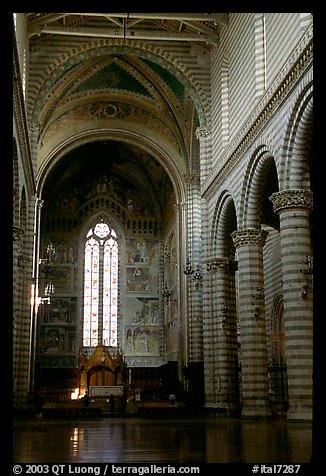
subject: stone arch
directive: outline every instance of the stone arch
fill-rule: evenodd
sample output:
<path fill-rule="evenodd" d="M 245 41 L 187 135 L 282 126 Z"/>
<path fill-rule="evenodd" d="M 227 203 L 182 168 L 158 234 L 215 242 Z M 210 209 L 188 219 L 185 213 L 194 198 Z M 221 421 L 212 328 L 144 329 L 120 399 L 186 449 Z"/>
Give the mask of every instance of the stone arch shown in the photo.
<path fill-rule="evenodd" d="M 170 153 L 164 149 L 162 145 L 154 142 L 151 138 L 145 137 L 133 131 L 117 129 L 100 129 L 102 130 L 88 131 L 76 135 L 69 139 L 51 152 L 43 162 L 38 172 L 37 181 L 37 188 L 39 196 L 42 196 L 42 191 L 48 174 L 59 160 L 68 152 L 88 142 L 99 140 L 110 140 L 112 139 L 138 146 L 151 154 L 154 159 L 162 166 L 168 175 L 173 185 L 176 197 L 176 202 L 185 202 L 186 192 L 184 182 L 181 175 L 182 171 L 180 171 L 175 163 L 172 159 Z"/>
<path fill-rule="evenodd" d="M 278 177 L 275 164 L 274 155 L 266 145 L 264 144 L 257 147 L 250 160 L 244 178 L 244 187 L 241 200 L 241 213 L 242 221 L 241 225 L 244 229 L 248 228 L 259 229 L 267 212 L 269 216 L 268 220 L 273 220 L 273 224 L 277 227 L 276 218 L 273 214 L 271 205 L 268 200 L 272 192 L 269 188 L 276 189 L 273 191 L 278 191 Z M 265 192 L 268 185 L 268 193 Z M 272 182 L 268 179 L 272 177 Z"/>
<path fill-rule="evenodd" d="M 220 198 L 218 205 L 217 205 L 212 229 L 211 238 L 213 246 L 213 256 L 220 256 L 234 259 L 234 251 L 233 242 L 230 236 L 231 232 L 237 230 L 237 217 L 233 199 L 229 192 L 225 191 Z"/>
<path fill-rule="evenodd" d="M 309 81 L 298 95 L 291 113 L 285 133 L 283 143 L 283 151 L 280 177 L 282 178 L 281 187 L 279 187 L 284 190 L 297 189 L 311 190 L 311 182 L 312 178 L 311 173 L 311 157 L 312 153 L 311 148 L 313 120 L 313 86 Z"/>

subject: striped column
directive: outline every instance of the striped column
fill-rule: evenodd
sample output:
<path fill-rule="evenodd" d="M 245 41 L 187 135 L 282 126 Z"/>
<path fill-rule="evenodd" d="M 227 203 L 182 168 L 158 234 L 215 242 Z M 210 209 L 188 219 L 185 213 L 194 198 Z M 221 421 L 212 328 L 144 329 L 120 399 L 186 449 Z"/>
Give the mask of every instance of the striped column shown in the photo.
<path fill-rule="evenodd" d="M 239 301 L 238 305 L 240 324 L 241 356 L 242 378 L 243 416 L 270 416 L 270 410 L 268 392 L 267 347 L 265 314 L 264 293 L 263 248 L 268 234 L 265 230 L 246 229 L 246 230 L 233 232 L 231 236 L 238 251 L 239 281 Z"/>
<path fill-rule="evenodd" d="M 183 272 L 178 278 L 178 287 L 180 299 L 179 306 L 180 317 L 178 322 L 179 330 L 178 352 L 179 372 L 179 376 L 182 382 L 184 378 L 181 372 L 181 370 L 188 360 L 188 328 L 187 321 L 188 305 L 189 307 L 186 285 L 186 280 Z M 187 207 L 186 202 L 175 203 L 175 214 L 176 222 L 175 226 L 177 238 L 178 255 L 178 268 L 183 269 L 188 254 L 187 237 L 186 228 L 187 230 Z"/>
<path fill-rule="evenodd" d="M 214 309 L 212 310 L 210 336 L 212 343 L 212 355 L 211 359 L 212 365 L 210 380 L 213 386 L 213 396 L 214 400 L 210 406 L 225 409 L 228 414 L 236 414 L 239 410 L 239 385 L 238 362 L 237 321 L 235 301 L 235 263 L 227 258 L 222 257 L 213 259 L 207 263 L 207 268 L 211 276 L 212 288 L 211 286 L 212 298 L 214 301 Z"/>
<path fill-rule="evenodd" d="M 192 214 L 192 253 L 192 263 L 195 272 L 191 276 L 192 280 L 188 280 L 189 302 L 191 306 L 190 334 L 191 349 L 189 357 L 192 362 L 203 362 L 203 332 L 202 323 L 203 319 L 202 280 L 202 253 L 201 230 L 201 205 L 200 184 L 198 176 L 193 176 L 190 180 L 190 194 L 191 194 L 189 215 Z"/>
<path fill-rule="evenodd" d="M 216 321 L 217 317 L 217 297 L 216 274 L 218 267 L 214 260 L 209 260 L 207 263 L 207 273 L 204 273 L 203 280 L 203 297 L 204 301 L 203 312 L 203 334 L 204 356 L 204 370 L 205 392 L 205 407 L 212 408 L 217 406 L 217 392 L 215 383 L 217 380 L 218 368 L 218 364 L 216 352 L 217 348 L 217 325 Z"/>
<path fill-rule="evenodd" d="M 313 311 L 312 288 L 312 265 L 310 231 L 309 215 L 312 210 L 312 192 L 305 190 L 289 190 L 271 194 L 270 199 L 273 203 L 274 211 L 280 215 L 280 229 L 284 308 L 284 324 L 286 339 L 286 353 L 288 382 L 289 404 L 288 419 L 312 419 L 312 394 L 313 384 L 312 380 L 313 362 Z"/>

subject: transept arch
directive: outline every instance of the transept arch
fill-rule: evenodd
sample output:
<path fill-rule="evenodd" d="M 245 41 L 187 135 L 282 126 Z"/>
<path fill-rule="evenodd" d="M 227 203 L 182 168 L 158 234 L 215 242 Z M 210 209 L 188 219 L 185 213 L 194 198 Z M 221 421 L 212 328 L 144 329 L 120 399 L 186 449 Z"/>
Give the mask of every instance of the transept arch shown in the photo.
<path fill-rule="evenodd" d="M 152 156 L 163 168 L 171 179 L 178 202 L 184 202 L 186 195 L 186 190 L 181 176 L 183 169 L 179 170 L 176 164 L 162 144 L 157 143 L 149 137 L 145 137 L 136 132 L 132 131 L 117 129 L 99 129 L 101 130 L 88 131 L 78 134 L 68 140 L 52 151 L 44 161 L 37 174 L 37 194 L 42 197 L 42 192 L 46 178 L 51 169 L 57 164 L 64 155 L 82 145 L 99 140 L 116 140 L 127 144 L 136 145 L 143 150 L 149 152 Z"/>

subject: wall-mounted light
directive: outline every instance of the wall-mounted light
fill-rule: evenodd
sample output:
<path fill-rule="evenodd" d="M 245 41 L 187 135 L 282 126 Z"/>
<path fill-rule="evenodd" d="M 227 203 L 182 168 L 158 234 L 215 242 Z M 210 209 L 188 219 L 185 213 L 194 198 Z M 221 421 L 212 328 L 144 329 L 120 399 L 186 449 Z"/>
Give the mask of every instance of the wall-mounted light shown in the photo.
<path fill-rule="evenodd" d="M 162 293 L 164 298 L 168 299 L 171 295 L 171 291 L 169 289 L 167 285 L 167 283 L 165 283 Z"/>
<path fill-rule="evenodd" d="M 307 297 L 308 293 L 312 291 L 312 287 L 313 265 L 313 259 L 310 255 L 306 255 L 304 259 L 299 262 L 305 266 L 300 269 L 300 274 L 304 277 L 305 281 L 304 285 L 302 286 L 303 290 L 301 293 L 301 298 L 305 300 Z"/>
<path fill-rule="evenodd" d="M 184 270 L 184 274 L 188 276 L 194 273 L 194 271 L 192 267 L 190 257 L 188 257 L 186 266 Z"/>

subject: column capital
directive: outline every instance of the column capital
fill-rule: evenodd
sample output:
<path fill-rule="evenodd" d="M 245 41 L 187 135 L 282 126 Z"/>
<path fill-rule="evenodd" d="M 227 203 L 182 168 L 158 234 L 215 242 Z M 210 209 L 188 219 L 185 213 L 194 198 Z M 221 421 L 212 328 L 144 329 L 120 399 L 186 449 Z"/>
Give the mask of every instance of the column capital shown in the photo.
<path fill-rule="evenodd" d="M 19 226 L 13 226 L 13 242 L 16 243 L 20 243 L 22 239 L 23 233 L 24 235 L 24 231 L 23 227 Z"/>
<path fill-rule="evenodd" d="M 301 209 L 306 210 L 310 212 L 313 208 L 313 193 L 308 190 L 285 190 L 287 191 L 276 192 L 271 195 L 268 199 L 272 202 L 274 211 L 279 214 L 285 211 L 297 209 Z"/>
<path fill-rule="evenodd" d="M 199 140 L 202 139 L 208 139 L 211 135 L 211 129 L 203 127 L 197 127 L 195 134 L 196 134 L 196 138 Z"/>
<path fill-rule="evenodd" d="M 177 212 L 181 212 L 185 210 L 186 210 L 187 206 L 187 202 L 185 201 L 181 201 L 183 202 L 177 202 L 173 205 L 175 209 Z"/>
<path fill-rule="evenodd" d="M 40 197 L 35 196 L 35 203 L 36 205 L 39 209 L 43 207 L 44 203 L 44 200 L 39 198 Z"/>
<path fill-rule="evenodd" d="M 192 174 L 185 174 L 184 176 L 184 180 L 186 184 L 199 184 L 200 182 L 200 174 L 198 173 L 194 173 Z"/>
<path fill-rule="evenodd" d="M 238 248 L 244 246 L 259 245 L 263 247 L 266 241 L 268 235 L 268 231 L 264 230 L 248 229 L 247 230 L 235 231 L 231 234 L 235 247 Z"/>
<path fill-rule="evenodd" d="M 23 253 L 18 256 L 18 269 L 19 269 L 26 272 L 29 266 L 31 266 L 32 262 L 32 259 L 24 253 Z"/>

